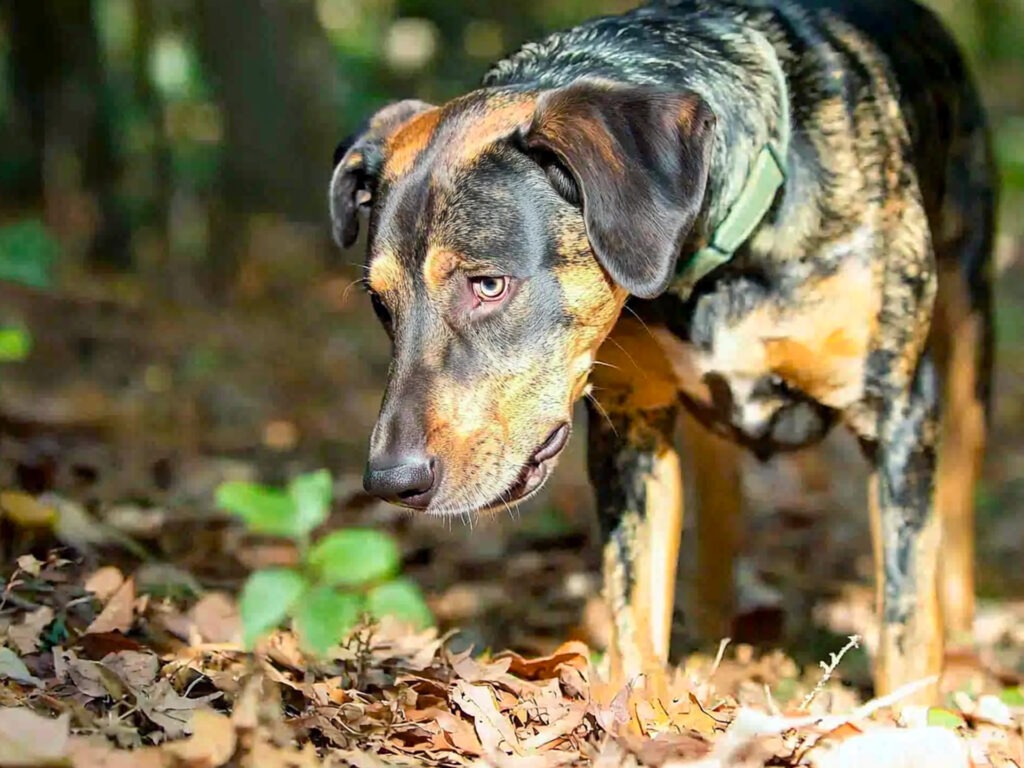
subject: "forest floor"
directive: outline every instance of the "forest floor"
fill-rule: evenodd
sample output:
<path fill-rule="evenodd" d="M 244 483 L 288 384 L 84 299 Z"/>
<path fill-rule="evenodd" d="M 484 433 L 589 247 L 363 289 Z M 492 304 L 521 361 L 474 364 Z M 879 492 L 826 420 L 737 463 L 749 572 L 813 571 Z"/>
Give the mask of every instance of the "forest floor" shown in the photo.
<path fill-rule="evenodd" d="M 597 579 L 598 554 L 580 441 L 575 439 L 543 499 L 514 517 L 448 522 L 418 518 L 369 500 L 358 491 L 362 451 L 376 410 L 387 347 L 347 280 L 312 281 L 302 273 L 251 278 L 252 295 L 232 312 L 141 301 L 110 289 L 53 297 L 0 288 L 3 306 L 15 307 L 32 331 L 39 354 L 18 368 L 5 367 L 0 385 L 0 766 L 280 766 L 487 765 L 527 768 L 563 765 L 836 766 L 1024 766 L 1024 571 L 1019 567 L 1024 505 L 1024 336 L 1024 259 L 1016 258 L 1000 283 L 1000 371 L 989 465 L 979 501 L 978 578 L 983 598 L 970 647 L 950 649 L 941 708 L 923 709 L 872 698 L 869 669 L 874 639 L 870 548 L 863 500 L 864 470 L 852 442 L 831 438 L 812 493 L 797 463 L 747 466 L 743 487 L 751 508 L 745 524 L 733 642 L 693 641 L 687 630 L 701 590 L 690 537 L 685 535 L 673 645 L 674 674 L 663 685 L 641 680 L 620 690 L 605 682 L 600 651 L 609 637 Z M 370 527 L 391 531 L 402 551 L 403 572 L 422 587 L 440 629 L 416 633 L 391 623 L 361 629 L 326 659 L 306 659 L 290 631 L 277 631 L 250 653 L 243 651 L 236 595 L 248 572 L 296 561 L 291 544 L 252 536 L 213 506 L 213 490 L 227 478 L 280 483 L 298 472 L 322 466 L 335 468 L 334 507 L 325 528 Z"/>
<path fill-rule="evenodd" d="M 16 519 L 21 546 L 45 537 L 58 518 L 62 537 L 92 536 L 82 556 L 55 549 L 43 558 L 18 556 L 0 597 L 0 766 L 187 766 L 192 768 L 423 765 L 488 765 L 518 768 L 571 765 L 820 766 L 1019 766 L 1024 764 L 1024 696 L 1019 655 L 1024 643 L 1024 605 L 1003 603 L 982 613 L 988 644 L 950 657 L 942 708 L 901 707 L 900 697 L 866 698 L 853 641 L 838 641 L 821 665 L 799 664 L 780 650 L 722 643 L 716 653 L 689 652 L 666 682 L 638 680 L 619 690 L 604 681 L 600 656 L 580 640 L 556 641 L 582 630 L 566 627 L 566 601 L 549 585 L 575 581 L 572 545 L 548 543 L 545 567 L 534 566 L 532 578 L 513 564 L 487 579 L 432 595 L 431 604 L 447 626 L 460 614 L 478 622 L 489 592 L 504 595 L 487 613 L 501 613 L 503 603 L 535 646 L 552 647 L 545 655 L 472 647 L 458 630 L 414 632 L 392 622 L 363 627 L 323 659 L 306 658 L 291 631 L 276 631 L 247 654 L 241 644 L 241 625 L 233 589 L 202 587 L 192 564 L 149 560 L 116 528 L 94 520 L 67 498 L 7 492 L 0 500 L 9 524 Z M 224 553 L 215 567 L 229 584 L 228 563 L 289 562 L 288 549 L 248 540 L 231 526 L 185 525 L 194 558 L 212 557 L 214 547 Z M 202 539 L 220 538 L 216 548 Z"/>

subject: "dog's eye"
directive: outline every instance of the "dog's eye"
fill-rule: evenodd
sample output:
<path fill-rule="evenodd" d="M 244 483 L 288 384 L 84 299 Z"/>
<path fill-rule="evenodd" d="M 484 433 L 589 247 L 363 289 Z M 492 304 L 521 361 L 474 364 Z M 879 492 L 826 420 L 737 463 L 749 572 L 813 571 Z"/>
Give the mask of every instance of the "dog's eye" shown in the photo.
<path fill-rule="evenodd" d="M 508 291 L 510 282 L 508 278 L 503 276 L 486 276 L 472 278 L 470 282 L 475 296 L 482 301 L 489 302 L 493 302 L 498 301 L 504 298 Z"/>

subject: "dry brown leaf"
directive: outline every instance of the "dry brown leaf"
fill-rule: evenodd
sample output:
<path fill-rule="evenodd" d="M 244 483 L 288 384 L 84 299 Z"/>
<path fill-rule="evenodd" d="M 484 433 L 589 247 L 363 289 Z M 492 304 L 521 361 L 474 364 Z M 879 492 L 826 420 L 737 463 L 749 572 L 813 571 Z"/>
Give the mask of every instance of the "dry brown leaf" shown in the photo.
<path fill-rule="evenodd" d="M 0 764 L 6 768 L 15 768 L 58 765 L 63 762 L 67 752 L 70 722 L 70 716 L 66 714 L 56 719 L 47 718 L 22 708 L 1 708 L 0 713 Z"/>
<path fill-rule="evenodd" d="M 84 584 L 85 590 L 94 594 L 101 604 L 106 604 L 125 582 L 125 577 L 117 567 L 107 566 L 98 569 L 87 578 Z"/>
<path fill-rule="evenodd" d="M 120 680 L 131 688 L 140 689 L 150 685 L 156 677 L 159 670 L 160 663 L 158 658 L 155 654 L 132 651 L 121 651 L 104 657 L 100 663 L 107 669 L 118 676 Z"/>
<path fill-rule="evenodd" d="M 65 669 L 75 687 L 83 694 L 91 698 L 100 698 L 109 694 L 118 695 L 123 693 L 116 677 L 102 666 L 100 662 L 77 658 L 73 651 L 64 651 L 61 667 Z"/>
<path fill-rule="evenodd" d="M 654 738 L 645 738 L 633 736 L 622 737 L 622 743 L 646 766 L 661 766 L 674 761 L 689 761 L 701 758 L 707 755 L 710 749 L 709 741 L 693 734 L 663 733 Z"/>
<path fill-rule="evenodd" d="M 274 684 L 261 675 L 250 675 L 243 683 L 239 695 L 235 698 L 232 719 L 237 730 L 248 731 L 256 729 L 261 723 L 279 725 L 281 718 L 281 692 L 278 686 Z"/>
<path fill-rule="evenodd" d="M 76 647 L 82 657 L 94 660 L 100 660 L 111 654 L 126 651 L 142 652 L 146 650 L 143 645 L 117 631 L 83 635 L 77 642 Z"/>
<path fill-rule="evenodd" d="M 542 680 L 557 677 L 559 673 L 559 668 L 564 665 L 584 670 L 589 664 L 590 649 L 583 643 L 578 641 L 571 641 L 562 645 L 550 656 L 528 659 L 511 652 L 501 653 L 495 660 L 510 660 L 509 673 L 528 680 Z"/>
<path fill-rule="evenodd" d="M 420 728 L 436 737 L 429 744 L 429 750 L 444 749 L 453 749 L 464 755 L 476 757 L 483 754 L 483 748 L 473 726 L 466 721 L 439 707 L 431 707 L 426 709 L 411 709 L 406 711 L 406 717 L 409 722 L 418 724 Z"/>
<path fill-rule="evenodd" d="M 332 764 L 339 764 L 356 768 L 390 768 L 393 764 L 386 761 L 378 756 L 365 751 L 349 750 L 337 750 L 331 753 Z"/>
<path fill-rule="evenodd" d="M 236 748 L 237 740 L 234 726 L 231 720 L 226 716 L 208 709 L 202 709 L 195 712 L 192 723 L 192 736 L 185 740 L 166 744 L 165 750 L 175 756 L 188 768 L 218 768 L 228 762 L 234 754 Z"/>
<path fill-rule="evenodd" d="M 846 722 L 824 735 L 821 740 L 839 742 L 863 733 L 863 730 L 852 723 Z"/>
<path fill-rule="evenodd" d="M 472 649 L 468 649 L 458 655 L 450 655 L 448 661 L 457 676 L 470 683 L 478 683 L 484 681 L 495 681 L 508 672 L 512 662 L 508 659 L 501 659 L 489 664 L 480 662 L 471 657 Z"/>
<path fill-rule="evenodd" d="M 320 706 L 332 705 L 340 705 L 345 703 L 348 699 L 346 693 L 341 684 L 342 682 L 340 677 L 333 677 L 322 681 L 314 683 L 312 686 L 313 697 Z"/>
<path fill-rule="evenodd" d="M 322 764 L 318 757 L 312 744 L 307 742 L 301 751 L 279 747 L 263 739 L 257 739 L 252 748 L 240 761 L 241 768 L 321 768 Z"/>
<path fill-rule="evenodd" d="M 211 643 L 240 643 L 242 634 L 241 620 L 236 603 L 230 596 L 222 592 L 209 592 L 190 610 L 190 615 L 196 629 L 204 642 Z"/>
<path fill-rule="evenodd" d="M 193 699 L 182 696 L 175 691 L 168 680 L 163 679 L 146 690 L 133 690 L 139 708 L 149 720 L 163 729 L 169 738 L 176 738 L 182 736 L 190 729 L 195 710 L 220 697 L 219 693 Z"/>
<path fill-rule="evenodd" d="M 116 631 L 127 632 L 132 626 L 134 619 L 136 593 L 134 579 L 128 578 L 111 597 L 101 612 L 86 630 L 86 634 L 100 633 Z"/>
<path fill-rule="evenodd" d="M 79 658 L 74 651 L 54 649 L 54 667 L 58 681 L 67 675 L 80 692 L 91 698 L 99 698 L 108 695 L 119 699 L 128 692 L 134 693 L 151 685 L 157 674 L 160 662 L 156 654 L 133 651 L 123 651 L 107 654 L 100 662 Z"/>
<path fill-rule="evenodd" d="M 287 631 L 275 631 L 265 638 L 257 645 L 257 655 L 265 654 L 275 663 L 293 670 L 301 672 L 306 669 L 306 662 L 304 654 L 300 650 L 298 639 L 295 633 Z"/>
<path fill-rule="evenodd" d="M 529 751 L 550 747 L 552 743 L 571 734 L 582 725 L 587 711 L 586 705 L 575 701 L 570 708 L 550 725 L 541 728 L 532 736 L 522 740 L 522 747 Z"/>
<path fill-rule="evenodd" d="M 157 747 L 147 747 L 128 750 L 117 750 L 103 739 L 88 739 L 80 737 L 72 737 L 68 750 L 73 768 L 166 768 L 170 765 L 172 758 Z"/>
<path fill-rule="evenodd" d="M 522 754 L 520 743 L 513 727 L 497 708 L 492 689 L 486 686 L 475 685 L 462 681 L 456 681 L 452 690 L 452 699 L 464 712 L 474 719 L 474 727 L 485 752 L 491 754 L 510 753 L 518 755 Z"/>

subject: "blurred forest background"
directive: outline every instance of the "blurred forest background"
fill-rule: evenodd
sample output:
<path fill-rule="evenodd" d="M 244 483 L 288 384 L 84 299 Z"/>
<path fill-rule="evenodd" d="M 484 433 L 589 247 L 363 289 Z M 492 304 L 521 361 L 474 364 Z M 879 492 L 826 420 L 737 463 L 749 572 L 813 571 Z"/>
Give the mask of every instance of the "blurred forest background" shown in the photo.
<path fill-rule="evenodd" d="M 112 529 L 142 543 L 152 558 L 175 563 L 210 585 L 233 583 L 239 567 L 274 559 L 274 552 L 233 549 L 237 541 L 210 533 L 228 526 L 213 512 L 210 491 L 225 476 L 280 481 L 305 468 L 330 467 L 339 488 L 336 526 L 369 520 L 401 535 L 407 566 L 425 587 L 441 620 L 466 625 L 478 642 L 529 647 L 546 633 L 563 636 L 595 594 L 591 526 L 579 437 L 546 497 L 514 520 L 485 521 L 476 528 L 418 520 L 358 497 L 365 446 L 379 403 L 389 347 L 363 293 L 355 288 L 362 252 L 337 253 L 327 234 L 326 192 L 334 146 L 370 112 L 393 99 L 413 96 L 437 103 L 473 87 L 490 63 L 528 39 L 594 15 L 631 8 L 629 0 L 5 0 L 0 6 L 0 487 L 55 494 L 80 511 L 62 520 L 56 536 L 71 544 Z M 979 515 L 982 593 L 1007 599 L 1024 587 L 1018 549 L 1024 538 L 1024 220 L 1018 213 L 1024 200 L 1024 0 L 934 0 L 969 56 L 990 110 L 1004 182 L 998 261 L 998 403 Z M 763 612 L 813 582 L 838 596 L 855 574 L 863 587 L 871 576 L 865 519 L 856 452 L 840 435 L 829 442 L 829 461 L 810 490 L 798 483 L 791 466 L 751 467 L 745 483 L 758 512 L 748 520 L 748 565 L 741 568 L 741 607 Z M 0 563 L 40 544 L 51 534 L 0 519 Z"/>

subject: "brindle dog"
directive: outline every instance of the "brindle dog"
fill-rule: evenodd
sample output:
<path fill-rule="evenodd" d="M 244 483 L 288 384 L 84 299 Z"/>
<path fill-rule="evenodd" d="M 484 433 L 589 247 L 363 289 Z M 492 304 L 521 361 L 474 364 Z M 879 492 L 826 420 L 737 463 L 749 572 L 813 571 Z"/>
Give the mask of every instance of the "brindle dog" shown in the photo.
<path fill-rule="evenodd" d="M 337 155 L 330 197 L 335 237 L 346 247 L 356 240 L 361 212 L 369 214 L 368 285 L 374 308 L 393 340 L 393 361 L 364 479 L 367 490 L 397 504 L 441 516 L 515 505 L 538 491 L 568 440 L 573 403 L 590 395 L 589 466 L 605 537 L 605 591 L 614 616 L 614 671 L 627 677 L 662 668 L 667 655 L 682 507 L 680 464 L 672 438 L 681 406 L 701 424 L 689 437 L 702 508 L 700 554 L 708 631 L 720 630 L 727 613 L 738 501 L 737 444 L 763 457 L 817 443 L 837 420 L 855 433 L 872 470 L 870 488 L 881 625 L 876 681 L 879 692 L 940 672 L 944 630 L 969 631 L 973 609 L 972 491 L 983 448 L 991 366 L 990 267 L 995 199 L 990 145 L 978 97 L 951 38 L 932 14 L 909 0 L 664 0 L 530 43 L 492 68 L 479 89 L 439 107 L 408 100 L 382 109 Z"/>

